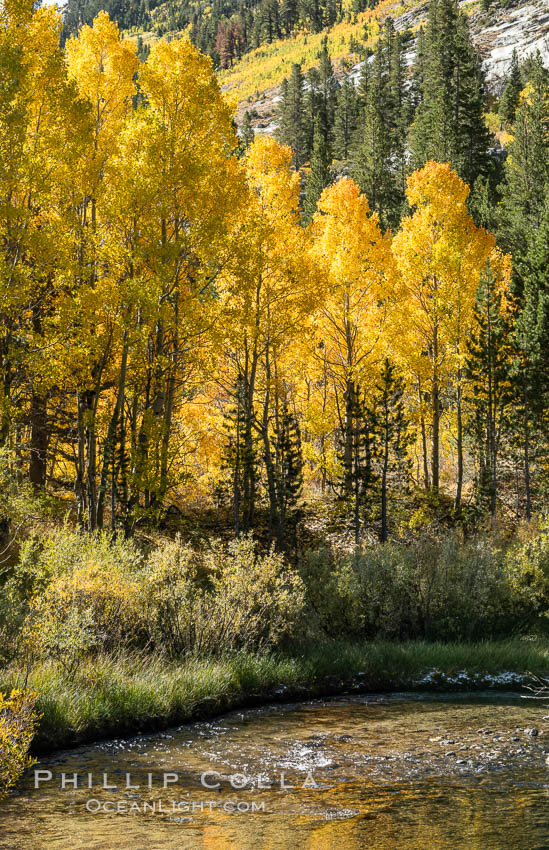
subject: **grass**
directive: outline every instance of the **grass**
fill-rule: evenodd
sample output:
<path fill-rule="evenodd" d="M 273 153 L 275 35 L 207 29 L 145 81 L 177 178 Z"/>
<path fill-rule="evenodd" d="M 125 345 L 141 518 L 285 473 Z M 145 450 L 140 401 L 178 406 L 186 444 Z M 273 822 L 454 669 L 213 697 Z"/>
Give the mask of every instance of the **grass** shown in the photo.
<path fill-rule="evenodd" d="M 219 659 L 188 659 L 178 664 L 162 658 L 137 654 L 97 657 L 84 663 L 74 676 L 68 679 L 59 665 L 52 662 L 35 667 L 30 673 L 26 685 L 38 692 L 38 709 L 42 717 L 33 748 L 38 753 L 110 736 L 156 730 L 191 719 L 209 717 L 230 709 L 270 701 L 342 693 L 348 690 L 381 691 L 409 688 L 428 671 L 435 669 L 450 675 L 461 669 L 473 674 L 495 674 L 507 671 L 545 675 L 549 673 L 549 647 L 546 641 L 511 640 L 471 644 L 407 643 L 330 641 L 302 646 L 288 654 L 256 654 L 242 653 Z M 5 691 L 25 685 L 25 672 L 9 668 L 0 673 L 0 690 Z"/>

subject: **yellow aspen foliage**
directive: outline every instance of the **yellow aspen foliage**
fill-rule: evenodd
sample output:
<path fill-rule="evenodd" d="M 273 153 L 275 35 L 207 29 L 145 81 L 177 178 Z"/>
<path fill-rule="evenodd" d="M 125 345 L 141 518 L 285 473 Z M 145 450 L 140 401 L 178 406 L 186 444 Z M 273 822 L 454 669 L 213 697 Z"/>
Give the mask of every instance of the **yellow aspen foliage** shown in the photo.
<path fill-rule="evenodd" d="M 317 328 L 320 340 L 327 353 L 329 366 L 344 380 L 358 380 L 381 349 L 383 328 L 395 278 L 390 246 L 390 237 L 382 235 L 377 214 L 371 214 L 367 199 L 350 178 L 343 178 L 322 193 L 312 224 L 312 255 L 327 276 L 328 286 L 325 299 L 320 305 Z"/>
<path fill-rule="evenodd" d="M 28 753 L 38 719 L 35 709 L 36 696 L 35 692 L 26 692 L 19 690 L 14 690 L 8 695 L 0 692 L 0 799 L 5 796 L 8 791 L 19 780 L 23 773 L 33 762 Z"/>
<path fill-rule="evenodd" d="M 327 475 L 333 473 L 336 462 L 334 445 L 328 439 L 328 416 L 332 423 L 332 431 L 337 421 L 349 421 L 352 417 L 349 407 L 353 386 L 364 390 L 369 385 L 385 349 L 385 327 L 390 306 L 396 295 L 396 276 L 390 248 L 390 234 L 383 236 L 377 214 L 371 214 L 367 199 L 351 178 L 341 178 L 338 182 L 324 190 L 310 228 L 312 241 L 311 254 L 326 281 L 325 288 L 314 312 L 312 323 L 314 327 L 310 376 L 315 375 L 315 390 L 312 394 L 311 418 L 307 421 L 316 439 L 317 451 L 313 452 L 322 474 L 323 487 Z M 350 427 L 346 432 L 350 440 Z"/>
<path fill-rule="evenodd" d="M 428 162 L 425 167 L 407 178 L 407 198 L 413 213 L 403 220 L 400 229 L 393 239 L 392 248 L 402 283 L 403 293 L 395 308 L 395 348 L 411 378 L 415 380 L 421 397 L 429 396 L 428 415 L 431 432 L 431 484 L 436 491 L 439 485 L 441 398 L 451 385 L 460 391 L 461 373 L 466 353 L 466 336 L 471 323 L 478 284 L 487 260 L 496 248 L 493 236 L 475 225 L 466 205 L 469 188 L 447 164 Z"/>
<path fill-rule="evenodd" d="M 90 104 L 93 132 L 88 178 L 93 187 L 99 179 L 106 160 L 113 151 L 118 131 L 136 93 L 134 78 L 139 66 L 135 45 L 131 40 L 121 40 L 117 24 L 110 20 L 107 12 L 99 12 L 92 26 L 83 26 L 77 38 L 70 38 L 66 45 L 67 60 L 70 77 L 75 80 L 79 94 Z"/>

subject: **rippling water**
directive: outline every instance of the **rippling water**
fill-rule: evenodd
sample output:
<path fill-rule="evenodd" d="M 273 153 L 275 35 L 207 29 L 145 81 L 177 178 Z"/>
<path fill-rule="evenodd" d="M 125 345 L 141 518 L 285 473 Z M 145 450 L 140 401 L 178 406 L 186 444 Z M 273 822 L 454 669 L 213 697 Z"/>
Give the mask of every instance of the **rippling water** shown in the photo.
<path fill-rule="evenodd" d="M 232 713 L 217 721 L 192 724 L 161 734 L 114 741 L 51 755 L 35 766 L 44 781 L 35 790 L 32 775 L 19 793 L 0 805 L 0 848 L 12 850 L 100 850 L 234 850 L 325 850 L 459 848 L 530 850 L 549 846 L 549 706 L 533 700 L 496 696 L 421 696 L 404 694 L 388 697 L 356 697 Z M 76 773 L 78 788 L 69 784 Z M 63 772 L 66 788 L 60 788 Z"/>

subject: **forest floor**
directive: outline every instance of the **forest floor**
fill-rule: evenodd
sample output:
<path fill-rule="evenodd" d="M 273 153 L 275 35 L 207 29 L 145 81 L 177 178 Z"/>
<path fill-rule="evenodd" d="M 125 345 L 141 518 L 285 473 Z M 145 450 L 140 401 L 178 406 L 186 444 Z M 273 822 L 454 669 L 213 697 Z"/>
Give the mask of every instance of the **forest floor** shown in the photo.
<path fill-rule="evenodd" d="M 214 659 L 187 658 L 179 663 L 154 655 L 128 653 L 90 658 L 74 672 L 64 670 L 60 663 L 49 662 L 28 670 L 11 667 L 0 671 L 0 692 L 26 686 L 38 693 L 37 709 L 42 716 L 32 749 L 37 754 L 111 737 L 160 730 L 182 722 L 212 717 L 232 709 L 282 701 L 288 702 L 331 695 L 414 690 L 519 690 L 539 685 L 539 678 L 549 676 L 549 640 L 535 637 L 479 643 L 378 642 L 326 640 L 299 646 L 285 653 L 242 653 Z"/>

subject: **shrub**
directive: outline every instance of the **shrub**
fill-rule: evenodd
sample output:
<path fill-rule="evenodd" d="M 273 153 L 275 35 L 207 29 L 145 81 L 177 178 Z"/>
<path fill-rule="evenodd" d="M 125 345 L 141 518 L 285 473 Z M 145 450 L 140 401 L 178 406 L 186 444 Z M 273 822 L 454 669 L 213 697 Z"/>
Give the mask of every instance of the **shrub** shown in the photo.
<path fill-rule="evenodd" d="M 410 545 L 394 542 L 381 545 L 360 547 L 350 554 L 326 549 L 308 553 L 299 567 L 305 582 L 308 605 L 320 628 L 334 636 L 341 634 L 402 639 L 420 637 L 435 639 L 473 639 L 503 632 L 509 625 L 511 613 L 510 595 L 501 553 L 485 540 L 463 543 L 453 534 L 442 540 L 425 535 Z"/>
<path fill-rule="evenodd" d="M 364 615 L 362 602 L 359 596 L 359 577 L 352 564 L 352 559 L 343 551 L 332 548 L 326 547 L 306 552 L 300 563 L 299 568 L 306 590 L 306 599 L 309 609 L 309 622 L 313 632 L 320 627 L 322 631 L 334 638 L 342 634 L 351 635 L 363 634 L 364 629 Z"/>
<path fill-rule="evenodd" d="M 132 544 L 125 542 L 111 542 L 106 535 L 91 536 L 63 528 L 49 536 L 28 558 L 35 561 L 35 575 L 51 577 L 44 588 L 41 580 L 30 600 L 24 631 L 27 654 L 36 657 L 44 656 L 57 658 L 69 674 L 73 672 L 80 659 L 92 650 L 112 650 L 136 641 L 143 629 L 141 614 L 139 576 L 142 564 L 139 554 Z"/>
<path fill-rule="evenodd" d="M 509 548 L 506 557 L 505 564 L 514 604 L 522 617 L 530 623 L 540 617 L 545 618 L 549 617 L 549 517 L 542 517 L 539 521 L 539 530 L 523 543 L 517 543 Z"/>
<path fill-rule="evenodd" d="M 9 697 L 0 692 L 0 798 L 4 797 L 10 788 L 16 783 L 23 773 L 32 763 L 28 753 L 38 719 L 35 710 L 36 695 L 32 692 L 13 690 Z"/>
<path fill-rule="evenodd" d="M 150 636 L 157 647 L 164 647 L 170 654 L 177 655 L 189 652 L 207 654 L 243 648 L 255 649 L 279 644 L 297 625 L 303 609 L 304 592 L 301 579 L 285 562 L 282 556 L 273 552 L 259 555 L 251 537 L 242 537 L 225 546 L 215 541 L 207 552 L 197 552 L 177 539 L 162 546 L 150 556 L 143 586 L 143 599 Z"/>
<path fill-rule="evenodd" d="M 416 577 L 420 616 L 423 622 L 422 634 L 427 638 L 448 640 L 461 639 L 469 640 L 493 637 L 500 634 L 506 634 L 513 626 L 510 594 L 501 550 L 494 546 L 488 538 L 480 537 L 474 540 L 463 542 L 457 534 L 448 534 L 442 541 L 422 541 L 414 550 L 415 561 L 414 570 Z"/>
<path fill-rule="evenodd" d="M 209 643 L 211 628 L 210 622 L 215 615 L 215 607 L 210 578 L 206 574 L 199 554 L 178 538 L 159 546 L 149 558 L 141 591 L 145 622 L 150 638 L 157 648 L 163 648 L 171 654 L 178 655 L 192 648 L 198 650 Z"/>

